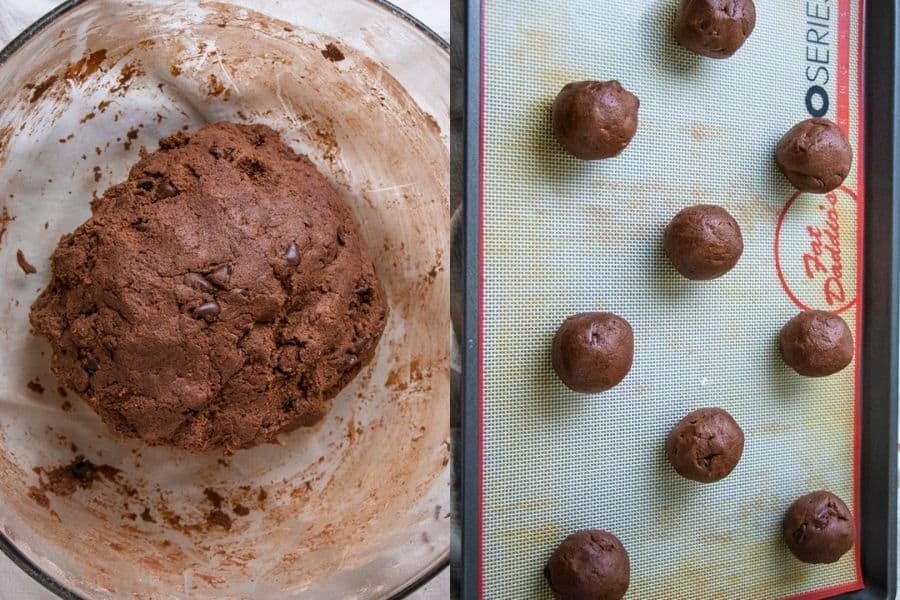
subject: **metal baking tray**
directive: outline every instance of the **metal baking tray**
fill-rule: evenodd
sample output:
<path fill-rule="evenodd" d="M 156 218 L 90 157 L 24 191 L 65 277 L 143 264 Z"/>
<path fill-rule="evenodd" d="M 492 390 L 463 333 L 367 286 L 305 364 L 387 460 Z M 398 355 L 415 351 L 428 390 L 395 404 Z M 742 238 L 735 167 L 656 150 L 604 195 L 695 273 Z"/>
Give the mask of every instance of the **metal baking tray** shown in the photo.
<path fill-rule="evenodd" d="M 496 260 L 497 243 L 485 250 L 485 241 L 508 235 L 510 252 L 534 255 L 536 248 L 517 238 L 519 220 L 495 219 L 486 225 L 485 214 L 497 205 L 488 205 L 484 191 L 499 177 L 527 179 L 533 176 L 495 153 L 508 153 L 511 158 L 522 157 L 522 143 L 529 151 L 549 154 L 547 172 L 559 174 L 555 198 L 545 198 L 544 213 L 529 212 L 532 209 L 524 197 L 522 202 L 522 223 L 538 214 L 548 240 L 558 237 L 558 220 L 566 221 L 560 198 L 584 202 L 588 191 L 601 195 L 616 187 L 619 173 L 614 164 L 586 168 L 553 154 L 557 152 L 545 132 L 533 124 L 527 137 L 511 131 L 502 146 L 485 139 L 506 132 L 495 127 L 492 130 L 486 116 L 496 124 L 498 106 L 516 116 L 522 93 L 546 102 L 564 82 L 581 78 L 635 78 L 643 57 L 631 53 L 621 31 L 635 31 L 635 22 L 626 20 L 638 13 L 641 17 L 638 29 L 649 40 L 648 48 L 663 45 L 666 49 L 654 55 L 656 62 L 652 67 L 680 85 L 690 85 L 692 78 L 728 76 L 723 68 L 770 68 L 776 73 L 770 85 L 742 89 L 744 102 L 764 109 L 757 113 L 764 127 L 769 116 L 782 128 L 781 93 L 794 91 L 794 83 L 782 86 L 777 73 L 794 70 L 798 79 L 804 77 L 803 55 L 788 55 L 791 36 L 805 38 L 815 19 L 781 18 L 786 7 L 758 2 L 758 27 L 748 44 L 734 59 L 709 65 L 672 50 L 664 29 L 675 2 L 637 2 L 638 6 L 619 6 L 616 2 L 593 3 L 596 7 L 573 1 L 549 7 L 537 2 L 526 6 L 502 0 L 472 0 L 454 3 L 453 196 L 465 198 L 454 234 L 453 283 L 455 324 L 462 343 L 455 385 L 460 393 L 454 404 L 454 493 L 453 581 L 460 598 L 551 597 L 539 578 L 538 557 L 546 556 L 579 518 L 579 508 L 591 504 L 590 491 L 597 489 L 586 484 L 582 493 L 549 471 L 544 478 L 528 477 L 546 447 L 537 434 L 572 438 L 551 419 L 559 417 L 559 407 L 551 402 L 563 402 L 573 416 L 568 423 L 578 428 L 580 420 L 603 416 L 594 405 L 609 403 L 613 419 L 621 417 L 625 404 L 603 397 L 591 401 L 574 399 L 553 388 L 552 374 L 528 352 L 527 342 L 521 359 L 526 366 L 508 371 L 508 379 L 495 376 L 497 362 L 505 360 L 487 352 L 501 328 L 490 320 L 499 314 L 489 296 L 495 289 L 505 263 Z M 830 68 L 837 81 L 821 87 L 837 105 L 825 113 L 838 121 L 855 118 L 858 131 L 856 185 L 849 183 L 862 208 L 857 211 L 855 247 L 858 250 L 855 330 L 859 342 L 851 393 L 846 401 L 855 407 L 853 420 L 835 436 L 849 435 L 854 461 L 842 465 L 840 450 L 831 449 L 835 466 L 808 478 L 828 484 L 839 478 L 840 471 L 851 477 L 855 511 L 859 524 L 854 580 L 820 587 L 801 586 L 802 596 L 779 592 L 787 587 L 775 581 L 782 557 L 746 554 L 746 545 L 725 539 L 717 550 L 732 554 L 719 558 L 736 572 L 727 574 L 732 585 L 728 592 L 684 592 L 679 597 L 894 598 L 897 562 L 896 563 L 898 235 L 900 235 L 900 213 L 894 183 L 899 166 L 894 156 L 898 110 L 895 82 L 897 71 L 898 4 L 841 0 L 830 4 L 828 26 L 833 26 L 835 64 Z M 486 403 L 495 401 L 499 387 L 512 387 L 525 404 L 538 395 L 545 404 L 527 404 L 545 411 L 552 424 L 543 433 L 526 410 L 506 412 L 524 423 L 485 424 Z M 779 203 L 771 230 L 765 231 L 765 208 L 744 218 L 751 222 L 750 234 L 771 252 L 776 232 L 781 233 L 782 246 L 793 247 L 789 234 L 781 231 L 792 203 L 783 186 L 769 180 L 770 195 L 763 194 L 763 202 Z M 651 542 L 637 558 L 632 554 L 632 588 L 628 597 L 673 598 L 663 587 L 644 587 L 639 581 L 662 561 L 672 559 L 677 566 L 678 550 L 673 558 L 661 545 L 655 553 Z M 761 295 L 766 301 L 774 297 L 772 311 L 780 315 L 814 304 L 791 286 L 791 276 L 775 258 L 770 271 L 786 284 L 776 288 L 779 294 Z M 536 517 L 528 531 L 507 528 L 500 532 L 509 538 L 485 551 L 485 543 L 497 535 L 496 520 L 521 525 L 529 522 L 522 515 L 545 510 L 571 519 L 554 530 Z M 527 340 L 530 318 L 546 326 L 552 319 L 533 318 L 542 311 L 563 314 L 571 308 L 563 294 L 550 295 L 561 307 L 530 307 L 526 301 L 498 305 L 521 310 L 522 324 L 518 331 Z M 657 112 L 642 99 L 642 125 L 629 153 L 653 157 L 639 140 L 665 134 Z M 786 377 L 781 392 L 790 397 L 831 398 L 838 404 L 842 393 L 839 383 L 825 388 L 798 383 Z M 619 460 L 602 454 L 588 471 L 610 486 L 628 477 Z M 758 465 L 770 470 L 771 477 L 759 477 L 766 472 L 761 467 L 744 484 L 760 485 L 806 475 L 765 459 Z M 504 481 L 509 502 L 485 501 L 485 476 L 495 478 L 497 471 L 514 473 Z M 635 377 L 659 397 L 647 401 L 662 410 L 666 386 L 651 387 L 665 370 L 667 361 Z M 524 498 L 522 488 L 537 484 L 539 500 L 559 498 L 574 507 L 562 510 L 515 501 Z M 514 62 L 496 61 L 496 57 L 518 56 L 522 63 L 533 62 L 536 69 L 554 62 L 558 54 L 560 66 L 523 80 Z M 506 273 L 513 289 L 517 284 L 534 291 L 539 305 L 544 285 L 534 272 Z M 512 467 L 496 457 L 496 435 L 509 436 L 518 451 L 517 463 Z M 558 451 L 552 458 L 570 475 L 580 469 L 570 455 L 587 456 L 577 439 L 570 450 Z M 690 163 L 704 163 L 703 152 L 672 157 L 671 169 L 697 177 Z M 558 265 L 570 260 L 571 278 L 575 281 L 590 271 L 577 251 L 555 259 Z M 808 82 L 791 101 L 798 104 L 795 121 L 823 108 L 815 99 L 812 108 L 805 107 L 804 92 L 817 82 Z M 736 402 L 728 398 L 729 387 L 712 385 L 711 390 L 699 392 L 706 404 Z M 584 298 L 597 291 L 608 293 L 597 299 L 599 309 L 615 310 L 610 288 L 574 290 Z M 684 132 L 698 144 L 707 143 L 706 134 L 714 134 L 717 122 L 701 122 L 695 131 Z M 742 573 L 766 574 L 771 567 L 773 581 L 742 589 Z M 748 292 L 739 285 L 725 284 L 713 293 L 727 294 L 738 303 Z M 618 239 L 622 253 L 610 253 L 604 262 L 628 261 L 628 239 Z M 664 286 L 647 285 L 647 295 L 685 291 L 670 282 Z M 589 32 L 597 46 L 595 57 L 578 58 L 589 53 L 578 33 Z M 595 214 L 615 220 L 615 211 L 623 206 L 595 204 Z M 630 298 L 630 312 L 652 320 L 654 310 L 640 310 L 641 298 Z M 828 419 L 810 421 L 820 438 L 830 438 Z M 690 204 L 690 196 L 705 199 L 711 192 L 687 188 L 680 201 Z M 769 443 L 776 444 L 779 436 L 793 440 L 791 431 L 773 431 Z M 486 367 L 494 369 L 491 392 L 485 394 Z M 652 89 L 644 92 L 650 104 L 666 95 Z M 487 230 L 499 223 L 513 223 L 509 231 Z M 748 261 L 766 268 L 751 248 Z M 620 48 L 603 47 L 609 38 L 622 42 Z M 496 286 L 486 290 L 486 266 Z M 685 578 L 697 577 L 689 570 L 669 574 Z M 511 73 L 501 73 L 508 66 L 521 81 L 510 83 Z M 672 185 L 654 190 L 660 196 L 672 192 Z M 628 539 L 638 539 L 641 532 L 626 530 Z M 787 497 L 785 489 L 775 489 L 772 497 Z M 851 92 L 852 104 L 841 105 L 841 99 Z M 746 419 L 757 419 L 756 411 L 747 408 Z M 655 224 L 664 210 L 646 217 Z M 748 445 L 758 430 L 748 427 Z M 634 399 L 641 389 L 622 391 Z M 726 196 L 724 206 L 741 208 Z M 648 169 L 647 178 L 652 183 L 657 172 Z M 776 517 L 778 502 L 767 507 Z M 485 61 L 497 47 L 495 62 Z M 521 427 L 530 427 L 530 437 L 522 435 Z M 682 500 L 662 493 L 662 500 Z M 659 264 L 649 262 L 651 269 L 665 269 Z M 513 176 L 497 167 L 504 163 Z M 519 486 L 515 472 L 523 473 Z M 639 78 L 637 87 L 649 85 Z M 770 541 L 770 548 L 777 548 L 777 541 Z"/>

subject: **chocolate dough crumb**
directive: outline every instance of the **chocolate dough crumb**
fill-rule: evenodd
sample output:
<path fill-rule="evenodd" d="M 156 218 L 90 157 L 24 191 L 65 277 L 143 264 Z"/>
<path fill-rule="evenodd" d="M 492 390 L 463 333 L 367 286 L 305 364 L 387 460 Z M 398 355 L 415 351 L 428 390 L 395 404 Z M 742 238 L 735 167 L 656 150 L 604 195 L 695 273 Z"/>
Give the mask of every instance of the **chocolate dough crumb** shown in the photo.
<path fill-rule="evenodd" d="M 215 491 L 209 488 L 205 488 L 203 492 L 208 501 L 217 509 L 221 508 L 223 500 L 223 497 Z"/>
<path fill-rule="evenodd" d="M 124 144 L 124 150 L 130 150 L 132 141 L 136 140 L 138 138 L 139 132 L 138 128 L 133 128 L 127 132 L 126 136 L 127 140 Z"/>
<path fill-rule="evenodd" d="M 220 510 L 217 509 L 210 512 L 207 516 L 207 523 L 211 526 L 215 525 L 221 527 L 227 531 L 230 530 L 232 524 L 231 519 L 227 514 Z"/>
<path fill-rule="evenodd" d="M 25 274 L 33 274 L 37 273 L 36 268 L 30 263 L 26 259 L 22 250 L 18 248 L 16 255 L 16 259 L 18 264 Z"/>
<path fill-rule="evenodd" d="M 341 50 L 333 43 L 328 43 L 325 48 L 321 52 L 324 57 L 329 60 L 333 62 L 338 62 L 344 60 L 345 56 Z"/>

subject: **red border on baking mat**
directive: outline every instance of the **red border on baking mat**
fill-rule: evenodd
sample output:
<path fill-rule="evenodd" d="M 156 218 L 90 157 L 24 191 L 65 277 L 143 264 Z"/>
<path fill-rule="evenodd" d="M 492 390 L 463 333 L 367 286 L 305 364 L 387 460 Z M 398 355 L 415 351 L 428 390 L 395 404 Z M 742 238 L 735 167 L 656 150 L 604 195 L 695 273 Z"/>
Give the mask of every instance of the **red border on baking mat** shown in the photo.
<path fill-rule="evenodd" d="M 856 581 L 792 596 L 785 600 L 820 600 L 865 588 L 861 568 L 860 517 L 861 410 L 860 387 L 861 366 L 863 289 L 862 282 L 864 246 L 865 198 L 864 179 L 864 141 L 865 121 L 863 80 L 864 66 L 864 30 L 865 0 L 859 0 L 859 29 L 857 43 L 857 133 L 856 180 L 857 212 L 857 264 L 856 337 L 854 371 L 853 505 L 856 530 L 856 541 L 853 549 L 856 569 Z M 838 103 L 836 108 L 838 123 L 845 132 L 849 131 L 849 76 L 850 0 L 839 0 L 838 37 L 840 44 L 838 54 Z"/>
<path fill-rule="evenodd" d="M 860 550 L 860 484 L 861 430 L 860 370 L 862 338 L 862 284 L 865 210 L 864 165 L 864 140 L 865 122 L 863 78 L 864 70 L 865 0 L 859 0 L 859 29 L 857 43 L 857 166 L 856 175 L 857 215 L 857 263 L 856 338 L 854 369 L 854 387 L 853 498 L 856 538 L 853 550 L 856 564 L 856 581 L 790 596 L 783 600 L 822 600 L 864 588 Z M 478 598 L 484 599 L 484 351 L 484 289 L 485 273 L 484 250 L 484 215 L 485 183 L 484 179 L 485 135 L 485 7 L 487 0 L 480 1 L 479 145 L 479 223 L 478 254 L 478 360 L 477 378 L 478 382 L 477 409 L 479 422 L 478 431 L 478 557 L 477 564 Z M 839 125 L 845 132 L 849 131 L 849 70 L 850 12 L 851 0 L 838 0 L 838 72 L 836 117 Z"/>
<path fill-rule="evenodd" d="M 793 596 L 786 597 L 784 600 L 823 600 L 835 597 L 835 596 L 860 590 L 864 587 L 861 581 L 857 581 L 803 593 Z"/>

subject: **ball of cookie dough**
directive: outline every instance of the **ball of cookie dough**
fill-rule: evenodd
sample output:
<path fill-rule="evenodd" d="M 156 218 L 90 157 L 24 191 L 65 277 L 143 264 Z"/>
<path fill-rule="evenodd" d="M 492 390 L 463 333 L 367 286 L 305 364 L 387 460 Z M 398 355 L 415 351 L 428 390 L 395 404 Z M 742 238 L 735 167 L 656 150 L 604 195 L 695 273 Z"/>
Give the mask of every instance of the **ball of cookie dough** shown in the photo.
<path fill-rule="evenodd" d="M 853 546 L 856 534 L 853 518 L 847 506 L 840 498 L 828 491 L 816 491 L 799 498 L 791 504 L 784 518 L 782 526 L 784 539 L 791 552 L 801 561 L 815 564 L 836 562 Z"/>
<path fill-rule="evenodd" d="M 854 352 L 854 344 L 852 334 L 846 323 L 840 316 L 826 311 L 814 310 L 802 312 L 787 322 L 780 331 L 779 338 L 780 351 L 785 363 L 801 375 L 809 377 L 819 377 L 831 375 L 845 368 L 852 360 Z"/>
<path fill-rule="evenodd" d="M 681 46 L 702 56 L 719 59 L 730 57 L 741 47 L 753 31 L 756 21 L 756 12 L 753 0 L 681 0 L 676 12 L 675 37 Z"/>
<path fill-rule="evenodd" d="M 628 553 L 615 535 L 601 530 L 582 530 L 569 535 L 552 554 L 544 570 L 544 574 L 557 600 L 619 600 L 624 596 L 629 586 L 630 576 L 630 565 Z"/>
<path fill-rule="evenodd" d="M 630 142 L 637 130 L 639 101 L 637 97 L 622 87 L 618 81 L 584 81 L 566 84 L 557 96 L 552 108 L 552 127 L 555 138 L 565 151 L 580 159 L 591 160 L 608 158 L 618 155 Z"/>
<path fill-rule="evenodd" d="M 92 217 L 60 241 L 51 258 L 53 273 L 50 283 L 33 304 L 30 316 L 34 331 L 48 339 L 53 350 L 52 369 L 60 384 L 79 393 L 115 433 L 156 445 L 174 446 L 193 451 L 238 449 L 276 440 L 279 434 L 319 422 L 329 410 L 331 400 L 373 357 L 386 322 L 388 306 L 385 292 L 351 210 L 309 159 L 294 152 L 268 126 L 216 123 L 190 133 L 183 132 L 161 139 L 159 150 L 143 154 L 123 182 L 112 186 L 94 203 Z"/>
<path fill-rule="evenodd" d="M 700 408 L 689 413 L 670 432 L 666 441 L 666 453 L 669 461 L 677 472 L 685 478 L 702 483 L 712 483 L 725 478 L 737 465 L 742 455 L 744 444 L 744 433 L 729 413 L 719 408 Z"/>
<path fill-rule="evenodd" d="M 664 232 L 664 249 L 673 266 L 685 277 L 692 280 L 710 280 L 720 277 L 732 269 L 741 257 L 744 246 L 740 227 L 733 217 L 723 208 L 713 205 L 696 205 L 682 210 L 671 220 Z"/>
<path fill-rule="evenodd" d="M 629 372 L 633 359 L 633 331 L 628 321 L 609 312 L 591 312 L 574 315 L 565 320 L 555 334 L 552 345 L 552 364 L 556 373 L 565 385 L 574 391 L 588 393 L 605 391 L 617 385 Z"/>
<path fill-rule="evenodd" d="M 822 118 L 812 118 L 800 122 L 791 128 L 781 139 L 777 145 L 775 155 L 776 166 L 787 178 L 794 187 L 801 192 L 824 193 L 830 192 L 841 185 L 849 173 L 853 158 L 852 148 L 843 131 L 832 121 Z"/>

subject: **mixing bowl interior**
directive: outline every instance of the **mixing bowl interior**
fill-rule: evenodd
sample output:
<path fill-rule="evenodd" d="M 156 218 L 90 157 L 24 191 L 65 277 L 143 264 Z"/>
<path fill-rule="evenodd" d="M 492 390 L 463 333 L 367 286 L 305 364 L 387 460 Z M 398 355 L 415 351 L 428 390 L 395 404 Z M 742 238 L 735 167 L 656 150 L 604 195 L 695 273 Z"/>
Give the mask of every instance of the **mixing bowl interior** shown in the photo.
<path fill-rule="evenodd" d="M 89 0 L 58 16 L 0 65 L 0 190 L 0 514 L 0 529 L 16 550 L 64 587 L 84 597 L 209 598 L 380 598 L 405 588 L 446 560 L 449 542 L 449 423 L 448 140 L 449 56 L 412 24 L 365 0 L 208 2 L 152 0 L 128 3 Z M 391 315 L 375 359 L 336 399 L 323 423 L 282 437 L 282 443 L 234 453 L 196 455 L 114 439 L 91 410 L 72 393 L 58 388 L 49 370 L 50 347 L 29 333 L 28 307 L 49 279 L 49 257 L 60 236 L 74 229 L 90 215 L 90 200 L 124 177 L 143 146 L 154 150 L 159 137 L 219 120 L 270 124 L 297 151 L 309 156 L 347 201 L 360 225 L 389 298 Z M 68 486 L 59 483 L 79 455 L 96 466 L 87 479 Z M 15 262 L 19 249 L 38 273 L 27 276 Z"/>

